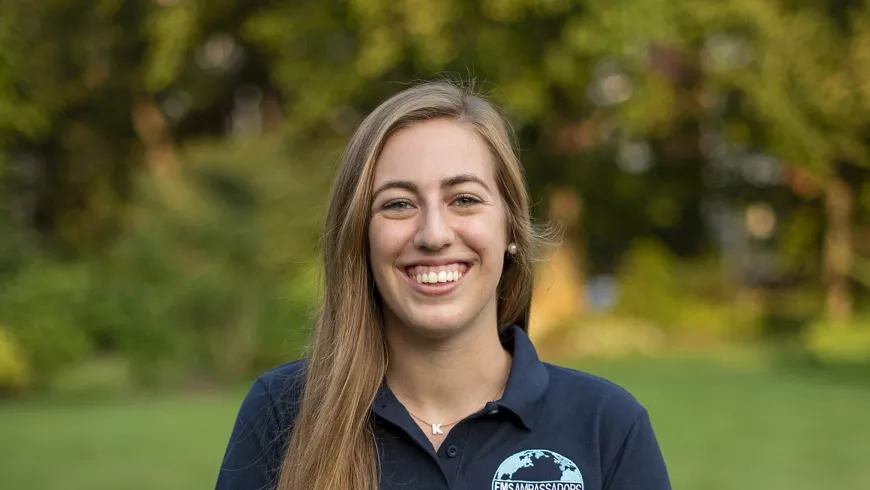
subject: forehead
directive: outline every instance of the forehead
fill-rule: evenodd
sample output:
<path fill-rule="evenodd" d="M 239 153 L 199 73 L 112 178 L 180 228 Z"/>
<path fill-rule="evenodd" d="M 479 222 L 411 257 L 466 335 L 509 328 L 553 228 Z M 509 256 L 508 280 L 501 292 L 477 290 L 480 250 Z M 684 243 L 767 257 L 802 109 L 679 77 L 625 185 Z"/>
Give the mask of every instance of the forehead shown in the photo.
<path fill-rule="evenodd" d="M 471 126 L 447 119 L 436 119 L 415 124 L 394 133 L 387 141 L 376 163 L 374 179 L 374 188 L 389 180 L 404 180 L 414 182 L 419 186 L 436 185 L 444 178 L 460 174 L 473 174 L 490 184 L 494 184 L 493 158 L 489 149 L 482 137 Z M 490 185 L 490 189 L 495 189 L 495 185 Z"/>

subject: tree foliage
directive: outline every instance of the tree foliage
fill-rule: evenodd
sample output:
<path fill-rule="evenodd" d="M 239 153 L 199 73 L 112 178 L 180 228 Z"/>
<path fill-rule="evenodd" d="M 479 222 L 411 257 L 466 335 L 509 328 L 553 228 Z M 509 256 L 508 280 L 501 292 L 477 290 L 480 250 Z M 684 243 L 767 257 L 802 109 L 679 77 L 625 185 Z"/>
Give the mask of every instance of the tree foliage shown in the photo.
<path fill-rule="evenodd" d="M 279 358 L 273 341 L 282 321 L 301 323 L 304 314 L 275 297 L 305 297 L 313 282 L 303 272 L 316 252 L 316 230 L 329 172 L 348 134 L 367 111 L 408 83 L 441 76 L 469 79 L 503 108 L 515 129 L 540 218 L 546 216 L 547 195 L 557 187 L 571 189 L 583 204 L 575 234 L 593 274 L 627 270 L 623 255 L 639 237 L 655 236 L 680 258 L 706 255 L 720 246 L 705 215 L 711 202 L 734 213 L 755 200 L 769 200 L 784 217 L 777 258 L 792 271 L 809 271 L 816 284 L 823 268 L 841 285 L 847 276 L 865 277 L 867 249 L 852 246 L 870 217 L 868 176 L 849 170 L 867 163 L 867 123 L 870 112 L 870 6 L 867 1 L 791 0 L 681 0 L 483 0 L 479 2 L 403 0 L 100 0 L 85 6 L 79 2 L 5 0 L 0 18 L 0 229 L 0 274 L 8 286 L 0 294 L 0 325 L 15 334 L 38 375 L 109 349 L 122 349 L 149 360 L 169 354 L 233 371 Z M 782 161 L 792 189 L 758 186 L 736 175 L 750 153 Z M 728 143 L 736 155 L 724 169 L 711 165 L 710 134 Z M 821 200 L 824 186 L 853 193 L 851 201 Z M 711 185 L 718 172 L 728 172 L 733 185 Z M 44 341 L 53 335 L 70 337 L 61 346 Z M 806 265 L 825 256 L 825 268 Z M 235 359 L 230 346 L 247 345 Z M 41 304 L 59 305 L 30 315 Z"/>

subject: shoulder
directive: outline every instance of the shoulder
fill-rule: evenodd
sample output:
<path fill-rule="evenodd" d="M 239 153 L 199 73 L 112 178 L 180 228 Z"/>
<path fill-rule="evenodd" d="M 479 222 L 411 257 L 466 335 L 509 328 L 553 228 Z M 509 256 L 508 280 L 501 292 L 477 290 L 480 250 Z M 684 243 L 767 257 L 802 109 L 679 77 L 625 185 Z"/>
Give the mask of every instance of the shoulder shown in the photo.
<path fill-rule="evenodd" d="M 255 381 L 252 391 L 259 390 L 272 396 L 277 399 L 300 392 L 303 388 L 309 360 L 305 359 L 301 359 L 278 366 L 260 375 Z"/>
<path fill-rule="evenodd" d="M 551 384 L 558 388 L 569 388 L 581 394 L 592 395 L 596 398 L 622 405 L 641 407 L 636 399 L 628 390 L 613 382 L 598 376 L 578 370 L 552 364 L 544 363 L 548 371 Z"/>
<path fill-rule="evenodd" d="M 296 412 L 301 402 L 308 363 L 308 360 L 297 360 L 274 368 L 262 374 L 255 379 L 243 401 L 239 414 L 241 418 L 246 418 L 258 421 L 269 421 L 273 427 L 281 429 L 285 428 L 292 423 Z"/>
<path fill-rule="evenodd" d="M 592 417 L 601 423 L 612 426 L 630 427 L 640 418 L 646 415 L 646 409 L 628 390 L 613 382 L 591 374 L 577 370 L 545 363 L 549 374 L 549 398 L 552 402 L 556 402 L 563 407 L 572 407 L 572 412 Z"/>
<path fill-rule="evenodd" d="M 671 490 L 666 467 L 646 408 L 628 391 L 615 383 L 594 375 L 576 370 L 547 364 L 550 380 L 548 409 L 559 410 L 564 414 L 560 428 L 571 427 L 588 443 L 597 448 L 597 458 L 600 463 L 603 488 L 637 488 Z"/>
<path fill-rule="evenodd" d="M 272 488 L 279 472 L 288 438 L 288 428 L 292 426 L 301 397 L 307 361 L 295 361 L 275 368 L 256 378 L 241 404 L 224 456 L 216 489 Z"/>
<path fill-rule="evenodd" d="M 666 468 L 646 408 L 628 391 L 615 383 L 594 375 L 576 370 L 546 364 L 550 377 L 547 406 L 549 410 L 563 415 L 554 418 L 561 419 L 560 430 L 579 435 L 587 445 L 596 449 L 601 471 L 602 488 L 638 488 L 670 490 L 670 486 Z"/>

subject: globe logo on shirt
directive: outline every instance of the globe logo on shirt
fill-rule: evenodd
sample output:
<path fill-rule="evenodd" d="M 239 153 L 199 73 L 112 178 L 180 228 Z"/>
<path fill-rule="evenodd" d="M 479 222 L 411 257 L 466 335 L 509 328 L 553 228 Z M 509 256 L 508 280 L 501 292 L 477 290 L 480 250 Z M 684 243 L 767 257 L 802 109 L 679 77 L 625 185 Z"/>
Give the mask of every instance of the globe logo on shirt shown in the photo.
<path fill-rule="evenodd" d="M 492 490 L 584 490 L 582 474 L 576 464 L 569 459 L 553 451 L 540 449 L 522 451 L 514 454 L 503 461 L 496 471 L 492 484 Z"/>

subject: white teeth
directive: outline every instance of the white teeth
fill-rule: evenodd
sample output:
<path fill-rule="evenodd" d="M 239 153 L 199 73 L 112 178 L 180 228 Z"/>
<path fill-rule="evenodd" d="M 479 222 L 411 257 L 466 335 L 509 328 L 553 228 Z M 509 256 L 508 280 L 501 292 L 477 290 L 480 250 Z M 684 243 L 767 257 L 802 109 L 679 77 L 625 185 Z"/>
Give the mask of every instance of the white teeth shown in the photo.
<path fill-rule="evenodd" d="M 433 272 L 424 272 L 411 277 L 418 283 L 425 284 L 429 284 L 451 282 L 460 280 L 463 274 L 459 271 L 441 271 L 437 272 L 431 271 Z"/>

